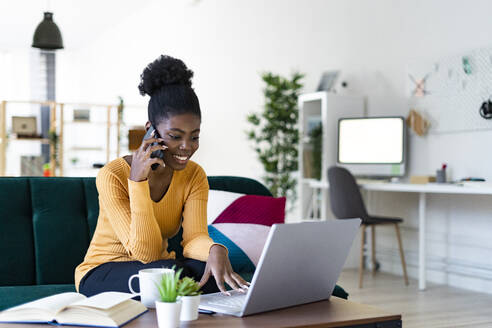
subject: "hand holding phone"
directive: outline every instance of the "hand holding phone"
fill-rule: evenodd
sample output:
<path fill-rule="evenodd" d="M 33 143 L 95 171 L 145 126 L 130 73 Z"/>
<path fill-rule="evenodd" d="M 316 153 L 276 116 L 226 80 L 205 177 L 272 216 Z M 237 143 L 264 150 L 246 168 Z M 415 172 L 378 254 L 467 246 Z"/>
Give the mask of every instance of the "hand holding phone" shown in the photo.
<path fill-rule="evenodd" d="M 154 170 L 160 165 L 165 166 L 163 159 L 165 154 L 162 152 L 168 148 L 164 144 L 164 139 L 160 138 L 156 130 L 151 125 L 150 127 L 145 135 L 141 145 L 132 156 L 132 163 L 130 173 L 130 180 L 135 181 L 143 181 L 147 179 L 151 168 Z"/>
<path fill-rule="evenodd" d="M 160 138 L 156 129 L 151 125 L 149 129 L 147 131 L 143 139 L 144 140 L 148 139 L 152 137 Z M 159 149 L 157 150 L 152 152 L 150 156 L 150 158 L 159 158 L 163 160 L 164 158 L 164 154 L 163 149 Z M 159 165 L 158 163 L 155 163 L 151 165 L 152 170 L 156 170 L 157 169 Z M 157 142 L 153 142 L 150 146 L 155 146 L 160 144 Z"/>

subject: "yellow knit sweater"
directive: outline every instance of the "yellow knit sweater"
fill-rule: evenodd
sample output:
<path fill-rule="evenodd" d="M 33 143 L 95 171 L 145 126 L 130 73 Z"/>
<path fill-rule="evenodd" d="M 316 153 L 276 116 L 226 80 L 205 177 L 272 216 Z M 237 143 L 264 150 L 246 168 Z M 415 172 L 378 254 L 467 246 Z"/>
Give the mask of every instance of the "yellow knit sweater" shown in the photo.
<path fill-rule="evenodd" d="M 197 164 L 190 161 L 184 170 L 174 172 L 170 185 L 164 197 L 157 203 L 151 199 L 148 181 L 137 182 L 129 180 L 130 172 L 130 166 L 123 158 L 119 158 L 107 164 L 99 172 L 96 179 L 96 184 L 99 195 L 99 202 L 100 212 L 95 232 L 84 260 L 75 270 L 75 285 L 78 291 L 80 281 L 85 274 L 94 267 L 107 262 L 128 261 L 138 261 L 146 263 L 162 259 L 175 259 L 175 252 L 167 253 L 167 239 L 173 236 L 179 231 L 182 218 L 183 232 L 183 256 L 203 261 L 207 260 L 210 248 L 214 243 L 208 234 L 207 225 L 207 204 L 209 187 L 205 171 Z"/>

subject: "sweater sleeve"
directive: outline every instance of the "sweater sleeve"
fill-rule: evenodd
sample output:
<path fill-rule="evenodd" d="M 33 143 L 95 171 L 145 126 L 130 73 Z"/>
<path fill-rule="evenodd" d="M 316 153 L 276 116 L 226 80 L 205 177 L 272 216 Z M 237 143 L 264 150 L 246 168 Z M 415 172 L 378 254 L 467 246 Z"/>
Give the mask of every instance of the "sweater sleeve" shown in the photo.
<path fill-rule="evenodd" d="M 191 190 L 185 202 L 183 214 L 183 239 L 182 243 L 184 256 L 202 261 L 207 261 L 210 249 L 212 245 L 217 244 L 208 236 L 207 219 L 207 207 L 209 184 L 205 172 L 201 167 L 198 167 L 191 181 Z"/>
<path fill-rule="evenodd" d="M 124 187 L 120 179 L 112 172 L 106 168 L 101 168 L 96 179 L 96 184 L 99 195 L 99 200 L 101 208 L 105 213 L 115 233 L 130 257 L 135 260 L 146 263 L 160 259 L 162 246 L 162 236 L 157 222 L 155 218 L 150 196 L 149 186 L 147 181 L 137 182 L 128 179 L 128 192 Z"/>

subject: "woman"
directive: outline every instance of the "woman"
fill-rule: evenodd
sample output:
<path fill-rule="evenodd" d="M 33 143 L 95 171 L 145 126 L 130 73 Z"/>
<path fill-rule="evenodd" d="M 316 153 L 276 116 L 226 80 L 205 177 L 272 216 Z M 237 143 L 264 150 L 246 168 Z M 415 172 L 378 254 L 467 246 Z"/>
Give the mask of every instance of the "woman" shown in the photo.
<path fill-rule="evenodd" d="M 141 76 L 140 93 L 149 95 L 147 130 L 155 128 L 150 138 L 144 139 L 138 150 L 131 156 L 116 159 L 101 169 L 96 179 L 99 196 L 100 211 L 96 230 L 84 260 L 75 270 L 75 283 L 78 290 L 88 296 L 105 291 L 116 291 L 129 292 L 128 281 L 130 276 L 145 268 L 175 267 L 183 269 L 183 275 L 189 276 L 200 282 L 203 292 L 215 292 L 219 290 L 227 294 L 224 283 L 241 292 L 249 285 L 232 270 L 226 247 L 216 243 L 208 236 L 206 210 L 209 189 L 206 174 L 199 165 L 189 160 L 199 146 L 201 114 L 198 98 L 191 86 L 192 73 L 181 60 L 166 56 L 162 56 L 146 67 Z M 167 253 L 167 240 L 178 232 L 182 224 L 183 230 L 183 261 L 176 261 L 174 252 Z M 163 150 L 163 159 L 150 155 L 157 150 Z"/>

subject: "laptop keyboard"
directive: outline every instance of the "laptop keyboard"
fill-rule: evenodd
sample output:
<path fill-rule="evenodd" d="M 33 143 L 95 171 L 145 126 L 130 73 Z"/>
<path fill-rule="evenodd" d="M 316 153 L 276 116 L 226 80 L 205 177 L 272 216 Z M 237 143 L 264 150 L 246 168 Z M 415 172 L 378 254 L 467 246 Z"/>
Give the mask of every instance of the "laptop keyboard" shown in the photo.
<path fill-rule="evenodd" d="M 246 300 L 246 294 L 240 293 L 235 293 L 231 292 L 231 296 L 228 296 L 220 294 L 212 296 L 207 299 L 207 304 L 217 306 L 221 306 L 233 309 L 241 309 L 243 306 Z"/>

